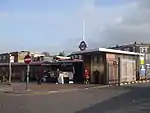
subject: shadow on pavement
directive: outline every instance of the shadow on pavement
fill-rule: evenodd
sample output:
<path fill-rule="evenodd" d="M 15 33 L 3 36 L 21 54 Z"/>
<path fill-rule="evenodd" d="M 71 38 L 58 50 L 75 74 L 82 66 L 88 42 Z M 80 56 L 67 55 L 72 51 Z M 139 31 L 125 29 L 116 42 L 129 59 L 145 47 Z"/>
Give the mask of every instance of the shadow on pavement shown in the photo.
<path fill-rule="evenodd" d="M 76 112 L 77 113 L 128 113 L 132 112 L 139 113 L 150 113 L 150 87 L 146 87 L 132 86 L 122 86 L 124 87 L 120 87 L 120 89 L 125 89 L 129 90 L 129 91 L 116 97 L 114 97 L 110 99 L 97 104 L 88 108 L 86 108 Z"/>

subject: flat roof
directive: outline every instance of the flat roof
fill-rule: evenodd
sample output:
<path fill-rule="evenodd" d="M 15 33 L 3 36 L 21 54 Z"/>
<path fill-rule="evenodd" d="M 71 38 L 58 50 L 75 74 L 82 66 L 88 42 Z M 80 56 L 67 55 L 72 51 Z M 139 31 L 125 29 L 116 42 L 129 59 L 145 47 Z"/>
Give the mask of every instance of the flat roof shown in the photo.
<path fill-rule="evenodd" d="M 95 48 L 97 49 L 92 49 L 81 51 L 72 52 L 71 56 L 72 55 L 83 54 L 87 53 L 100 52 L 113 53 L 120 54 L 133 55 L 142 55 L 144 54 L 133 52 L 125 51 L 112 49 L 102 48 Z"/>

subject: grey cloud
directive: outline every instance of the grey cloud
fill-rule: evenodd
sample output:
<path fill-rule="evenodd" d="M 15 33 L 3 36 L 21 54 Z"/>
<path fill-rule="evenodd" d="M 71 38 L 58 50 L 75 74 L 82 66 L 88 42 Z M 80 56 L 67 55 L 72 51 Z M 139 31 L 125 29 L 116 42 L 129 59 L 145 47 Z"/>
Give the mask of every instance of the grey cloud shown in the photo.
<path fill-rule="evenodd" d="M 96 38 L 97 42 L 95 43 L 89 44 L 94 47 L 97 46 L 97 47 L 101 45 L 102 46 L 109 46 L 117 44 L 123 44 L 130 43 L 135 41 L 140 42 L 150 42 L 150 30 L 149 32 L 150 26 L 150 11 L 148 8 L 150 8 L 150 0 L 141 0 L 139 1 L 135 1 L 138 3 L 137 7 L 133 8 L 135 10 L 132 10 L 125 14 L 119 14 L 122 15 L 123 20 L 119 23 L 112 24 L 108 24 L 102 32 L 101 33 L 99 29 L 99 32 Z M 127 5 L 126 8 L 128 8 Z M 90 40 L 89 43 L 91 42 Z M 146 8 L 144 8 L 145 6 Z M 100 30 L 100 27 L 99 28 Z"/>
<path fill-rule="evenodd" d="M 132 2 L 130 2 L 126 4 L 107 7 L 98 7 L 98 6 L 94 4 L 94 0 L 87 0 L 81 9 L 79 13 L 79 15 L 78 19 L 80 19 L 84 18 L 86 21 L 85 35 L 85 39 L 88 45 L 88 48 L 107 47 L 113 46 L 117 44 L 121 44 L 132 43 L 136 41 L 140 43 L 141 42 L 150 42 L 150 30 L 149 32 L 150 26 L 150 9 L 149 11 L 150 5 L 150 0 L 139 0 Z M 80 35 L 78 37 L 74 38 L 71 39 L 71 44 L 69 40 L 67 40 L 65 44 L 69 45 L 64 49 L 67 51 L 73 51 L 78 50 L 78 46 L 81 40 L 82 39 Z"/>
<path fill-rule="evenodd" d="M 149 9 L 150 9 L 150 0 L 138 0 L 139 5 L 138 3 L 138 5 L 140 8 Z"/>
<path fill-rule="evenodd" d="M 148 32 L 141 32 L 135 29 L 121 28 L 122 27 L 118 28 L 120 27 L 116 28 L 115 27 L 113 28 L 108 28 L 105 32 L 104 34 L 108 34 L 106 35 L 105 36 L 104 43 L 102 44 L 110 46 L 111 45 L 118 44 L 122 44 L 131 43 L 137 41 L 137 42 L 146 41 L 150 41 L 149 37 L 150 35 L 150 33 Z"/>
<path fill-rule="evenodd" d="M 133 25 L 137 25 L 148 24 L 150 23 L 150 12 L 146 11 L 141 10 L 143 11 L 139 10 L 138 12 L 138 10 L 135 12 L 133 12 L 127 16 L 123 22 L 123 24 Z"/>

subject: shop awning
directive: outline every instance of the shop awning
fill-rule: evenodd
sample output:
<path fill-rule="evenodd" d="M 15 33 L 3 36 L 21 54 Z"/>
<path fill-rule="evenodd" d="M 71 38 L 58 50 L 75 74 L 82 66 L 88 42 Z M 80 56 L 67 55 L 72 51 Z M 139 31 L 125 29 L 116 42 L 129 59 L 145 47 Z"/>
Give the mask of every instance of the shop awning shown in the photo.
<path fill-rule="evenodd" d="M 31 62 L 30 65 L 42 65 L 46 64 L 50 65 L 51 63 L 52 62 L 44 61 L 37 61 L 35 62 Z M 11 63 L 12 66 L 24 66 L 28 64 L 22 63 Z M 9 63 L 0 63 L 0 66 L 9 66 Z"/>

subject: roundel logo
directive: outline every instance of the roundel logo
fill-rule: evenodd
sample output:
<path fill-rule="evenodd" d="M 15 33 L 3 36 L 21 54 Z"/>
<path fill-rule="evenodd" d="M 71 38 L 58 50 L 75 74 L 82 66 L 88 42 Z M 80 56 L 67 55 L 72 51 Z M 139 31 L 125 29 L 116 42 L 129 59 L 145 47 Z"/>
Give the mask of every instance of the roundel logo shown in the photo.
<path fill-rule="evenodd" d="M 80 46 L 79 44 L 79 49 L 82 51 L 86 49 L 87 47 L 87 43 L 86 45 L 85 41 L 81 41 Z"/>

